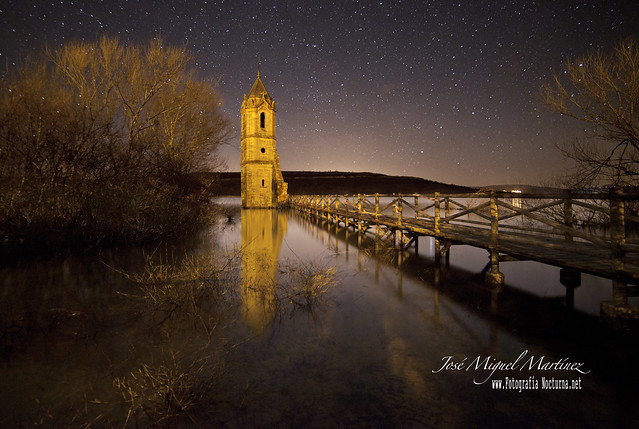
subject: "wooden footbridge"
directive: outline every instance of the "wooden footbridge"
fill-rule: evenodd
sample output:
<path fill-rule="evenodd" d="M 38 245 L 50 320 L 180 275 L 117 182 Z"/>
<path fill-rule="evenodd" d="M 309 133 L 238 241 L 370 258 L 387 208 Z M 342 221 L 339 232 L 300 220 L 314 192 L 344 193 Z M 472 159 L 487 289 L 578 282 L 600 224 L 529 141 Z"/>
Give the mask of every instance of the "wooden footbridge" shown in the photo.
<path fill-rule="evenodd" d="M 636 286 L 639 282 L 639 239 L 639 235 L 630 233 L 639 227 L 639 217 L 628 213 L 639 210 L 639 193 L 615 189 L 605 193 L 569 192 L 528 193 L 488 191 L 469 194 L 441 195 L 400 195 L 330 195 L 294 196 L 289 199 L 289 205 L 304 214 L 347 228 L 351 228 L 361 234 L 373 234 L 380 239 L 392 238 L 394 243 L 401 247 L 418 246 L 418 236 L 429 236 L 435 239 L 435 259 L 447 258 L 452 245 L 463 244 L 485 249 L 490 253 L 485 275 L 488 282 L 498 288 L 503 285 L 504 277 L 499 270 L 499 263 L 505 261 L 530 260 L 561 267 L 561 281 L 568 289 L 568 295 L 581 284 L 581 272 L 612 279 L 613 300 L 601 304 L 602 317 L 609 319 L 639 319 L 639 309 L 629 304 L 628 297 L 639 296 Z"/>

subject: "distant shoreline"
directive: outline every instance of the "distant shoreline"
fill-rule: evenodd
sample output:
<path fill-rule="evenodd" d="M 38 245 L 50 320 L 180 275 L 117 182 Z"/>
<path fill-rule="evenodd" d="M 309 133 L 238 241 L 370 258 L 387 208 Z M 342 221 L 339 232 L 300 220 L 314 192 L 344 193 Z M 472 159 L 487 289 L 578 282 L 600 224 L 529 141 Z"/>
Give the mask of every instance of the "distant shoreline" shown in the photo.
<path fill-rule="evenodd" d="M 282 171 L 284 181 L 288 183 L 288 189 L 289 195 L 319 194 L 369 194 L 378 193 L 382 194 L 399 193 L 407 194 L 416 193 L 426 194 L 435 192 L 450 193 L 462 193 L 475 192 L 477 188 L 444 183 L 410 176 L 393 176 L 376 173 L 360 172 L 347 172 L 331 171 L 327 172 L 305 171 Z M 214 194 L 221 196 L 241 196 L 241 179 L 240 172 L 218 172 L 216 173 L 197 173 L 198 180 Z"/>

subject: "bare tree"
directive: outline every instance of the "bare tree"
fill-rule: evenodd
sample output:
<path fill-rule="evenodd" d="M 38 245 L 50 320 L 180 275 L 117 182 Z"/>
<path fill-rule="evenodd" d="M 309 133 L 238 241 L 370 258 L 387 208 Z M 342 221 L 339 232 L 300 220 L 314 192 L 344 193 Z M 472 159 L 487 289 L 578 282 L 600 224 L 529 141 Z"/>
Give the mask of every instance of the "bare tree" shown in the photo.
<path fill-rule="evenodd" d="M 55 65 L 55 73 L 62 78 L 66 86 L 77 98 L 80 105 L 80 114 L 85 123 L 84 131 L 109 142 L 109 149 L 113 157 L 125 158 L 124 168 L 142 168 L 148 171 L 152 166 L 157 170 L 150 173 L 162 176 L 168 174 L 183 174 L 215 165 L 215 149 L 228 133 L 228 123 L 221 113 L 222 100 L 216 92 L 213 84 L 196 78 L 189 66 L 192 59 L 183 48 L 166 46 L 162 38 L 156 38 L 143 48 L 132 45 L 125 48 L 114 39 L 102 38 L 98 43 L 72 43 L 49 55 Z"/>
<path fill-rule="evenodd" d="M 563 154 L 577 162 L 575 170 L 570 176 L 570 186 L 591 186 L 612 185 L 616 186 L 637 185 L 639 177 L 639 42 L 631 38 L 618 43 L 610 53 L 595 52 L 585 57 L 575 59 L 564 64 L 562 72 L 555 75 L 552 82 L 542 87 L 543 100 L 551 110 L 576 119 L 590 125 L 588 136 L 562 148 Z"/>
<path fill-rule="evenodd" d="M 35 224 L 42 230 L 57 230 L 61 235 L 94 229 L 92 241 L 119 240 L 118 235 L 126 236 L 124 241 L 139 241 L 144 238 L 179 234 L 180 228 L 192 228 L 198 225 L 199 217 L 207 212 L 204 199 L 189 193 L 192 188 L 186 175 L 211 168 L 217 164 L 216 149 L 229 133 L 229 124 L 221 111 L 222 101 L 215 89 L 215 83 L 199 79 L 190 68 L 191 58 L 184 48 L 167 46 L 160 37 L 143 46 L 123 45 L 116 39 L 104 37 L 95 42 L 72 42 L 56 50 L 47 50 L 43 56 L 26 64 L 0 80 L 0 214 L 0 236 L 27 230 L 32 232 Z"/>

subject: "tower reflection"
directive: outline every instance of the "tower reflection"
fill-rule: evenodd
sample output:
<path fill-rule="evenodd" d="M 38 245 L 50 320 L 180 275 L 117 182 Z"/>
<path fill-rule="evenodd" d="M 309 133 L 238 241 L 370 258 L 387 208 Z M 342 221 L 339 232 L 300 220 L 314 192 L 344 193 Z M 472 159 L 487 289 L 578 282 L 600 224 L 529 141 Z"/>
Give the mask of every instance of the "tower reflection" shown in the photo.
<path fill-rule="evenodd" d="M 243 305 L 243 315 L 246 322 L 256 333 L 261 333 L 271 321 L 275 312 L 276 301 L 277 267 L 281 244 L 287 228 L 287 216 L 285 212 L 273 209 L 242 209 L 241 214 L 242 277 Z"/>

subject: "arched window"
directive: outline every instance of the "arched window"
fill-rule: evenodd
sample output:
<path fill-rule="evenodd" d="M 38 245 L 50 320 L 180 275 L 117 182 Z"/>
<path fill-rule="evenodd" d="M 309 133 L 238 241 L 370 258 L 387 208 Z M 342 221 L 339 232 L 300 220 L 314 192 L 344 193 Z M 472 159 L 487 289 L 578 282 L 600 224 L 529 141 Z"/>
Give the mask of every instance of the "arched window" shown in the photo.
<path fill-rule="evenodd" d="M 265 128 L 265 114 L 263 111 L 260 115 L 260 128 Z"/>
<path fill-rule="evenodd" d="M 262 180 L 262 186 L 263 188 L 265 186 L 265 182 L 263 178 Z"/>

